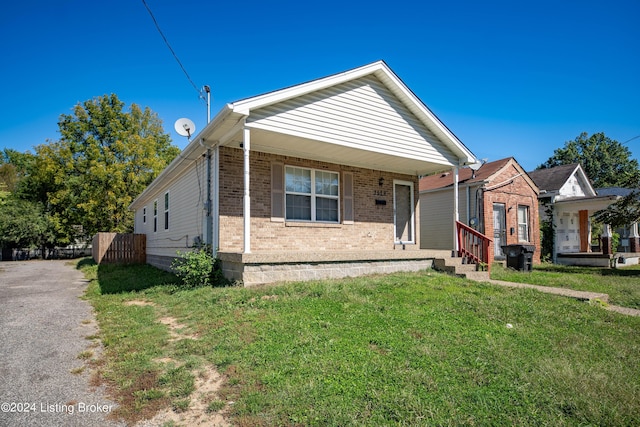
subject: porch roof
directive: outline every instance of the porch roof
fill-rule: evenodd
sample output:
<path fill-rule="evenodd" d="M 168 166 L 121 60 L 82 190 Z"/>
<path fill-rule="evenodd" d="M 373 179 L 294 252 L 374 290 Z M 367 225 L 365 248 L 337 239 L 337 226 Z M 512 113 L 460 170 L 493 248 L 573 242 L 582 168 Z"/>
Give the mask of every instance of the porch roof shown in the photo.
<path fill-rule="evenodd" d="M 605 195 L 604 196 L 582 197 L 578 197 L 560 200 L 555 202 L 556 207 L 566 210 L 586 210 L 590 212 L 594 212 L 608 208 L 612 204 L 616 202 L 621 197 L 617 196 Z"/>

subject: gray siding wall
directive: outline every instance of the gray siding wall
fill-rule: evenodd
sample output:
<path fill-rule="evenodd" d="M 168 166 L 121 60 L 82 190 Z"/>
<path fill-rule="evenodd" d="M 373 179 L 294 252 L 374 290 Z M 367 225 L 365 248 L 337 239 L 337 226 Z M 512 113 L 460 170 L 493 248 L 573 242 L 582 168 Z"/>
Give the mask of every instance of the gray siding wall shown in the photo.
<path fill-rule="evenodd" d="M 449 250 L 453 249 L 453 197 L 452 192 L 444 192 L 426 193 L 420 194 L 420 247 L 423 249 L 438 249 Z"/>
<path fill-rule="evenodd" d="M 453 249 L 453 242 L 454 222 L 453 218 L 454 206 L 453 190 L 446 190 L 420 194 L 420 247 L 423 249 L 436 249 L 449 250 Z M 460 221 L 468 225 L 469 219 L 467 197 L 467 186 L 459 188 L 458 212 Z M 470 194 L 471 217 L 474 217 L 474 209 L 475 188 L 472 187 Z"/>

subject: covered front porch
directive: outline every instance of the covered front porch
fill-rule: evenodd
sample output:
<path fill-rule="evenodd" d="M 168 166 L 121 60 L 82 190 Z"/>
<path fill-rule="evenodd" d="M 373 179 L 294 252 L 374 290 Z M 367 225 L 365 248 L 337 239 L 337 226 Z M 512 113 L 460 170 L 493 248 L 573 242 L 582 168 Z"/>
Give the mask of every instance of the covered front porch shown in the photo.
<path fill-rule="evenodd" d="M 623 267 L 640 263 L 640 240 L 637 224 L 630 224 L 628 236 L 615 236 L 610 224 L 601 224 L 602 228 L 596 245 L 592 245 L 594 227 L 591 219 L 595 213 L 606 208 L 618 199 L 613 196 L 597 196 L 573 200 L 564 200 L 556 202 L 555 224 L 556 228 L 556 238 L 554 260 L 556 264 L 579 266 L 604 267 Z"/>
<path fill-rule="evenodd" d="M 618 252 L 610 254 L 605 254 L 601 252 L 581 252 L 577 253 L 573 253 L 557 254 L 557 264 L 572 266 L 584 266 L 591 267 L 614 268 L 623 267 L 640 264 L 640 253 L 632 252 Z"/>

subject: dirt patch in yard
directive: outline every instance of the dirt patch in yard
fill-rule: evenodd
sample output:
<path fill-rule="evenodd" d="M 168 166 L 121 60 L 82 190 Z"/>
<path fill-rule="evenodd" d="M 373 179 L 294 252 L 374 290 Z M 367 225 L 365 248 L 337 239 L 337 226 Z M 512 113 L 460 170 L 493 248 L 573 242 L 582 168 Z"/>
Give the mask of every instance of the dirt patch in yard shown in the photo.
<path fill-rule="evenodd" d="M 219 398 L 218 393 L 224 382 L 224 377 L 218 373 L 214 367 L 207 365 L 191 372 L 194 377 L 194 390 L 188 398 L 189 404 L 186 409 L 179 409 L 167 407 L 161 408 L 155 407 L 156 414 L 146 413 L 148 419 L 138 422 L 135 427 L 148 427 L 165 425 L 188 426 L 214 426 L 221 427 L 230 425 L 225 419 L 223 414 L 228 407 L 228 403 L 223 401 Z M 199 336 L 188 332 L 189 328 L 174 317 L 170 316 L 158 317 L 157 321 L 166 326 L 170 335 L 169 343 L 187 339 L 192 340 L 197 340 Z M 172 357 L 163 356 L 153 360 L 156 363 L 166 366 L 182 365 L 180 361 Z M 123 304 L 130 306 L 156 306 L 153 302 L 141 300 L 131 300 Z"/>
<path fill-rule="evenodd" d="M 177 319 L 169 316 L 164 316 L 166 317 L 159 318 L 158 321 L 168 327 L 169 333 L 171 337 L 168 342 L 178 341 L 184 339 L 198 339 L 197 335 L 183 332 L 188 328 L 184 325 L 179 323 Z"/>
<path fill-rule="evenodd" d="M 140 300 L 130 300 L 132 301 L 128 301 L 124 302 L 124 305 L 129 306 L 154 306 L 156 305 L 152 302 Z"/>
<path fill-rule="evenodd" d="M 138 423 L 135 427 L 147 427 L 165 425 L 171 425 L 172 421 L 174 425 L 185 426 L 202 426 L 223 427 L 230 426 L 223 415 L 226 405 L 219 400 L 217 394 L 223 383 L 224 379 L 214 368 L 208 367 L 201 370 L 196 374 L 195 383 L 195 390 L 191 396 L 191 401 L 187 410 L 178 413 L 171 409 L 165 409 L 159 412 L 152 418 Z"/>

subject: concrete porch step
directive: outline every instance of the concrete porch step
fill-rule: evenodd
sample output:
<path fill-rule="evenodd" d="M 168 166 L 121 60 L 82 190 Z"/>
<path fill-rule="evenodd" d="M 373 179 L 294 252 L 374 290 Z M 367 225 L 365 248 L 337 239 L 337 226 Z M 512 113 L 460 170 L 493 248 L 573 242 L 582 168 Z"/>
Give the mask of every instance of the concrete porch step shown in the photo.
<path fill-rule="evenodd" d="M 434 259 L 434 269 L 450 274 L 464 277 L 471 280 L 484 281 L 490 279 L 488 272 L 482 271 L 477 271 L 477 264 L 465 264 L 463 258 L 455 258 L 451 257 L 449 258 L 438 258 Z"/>

